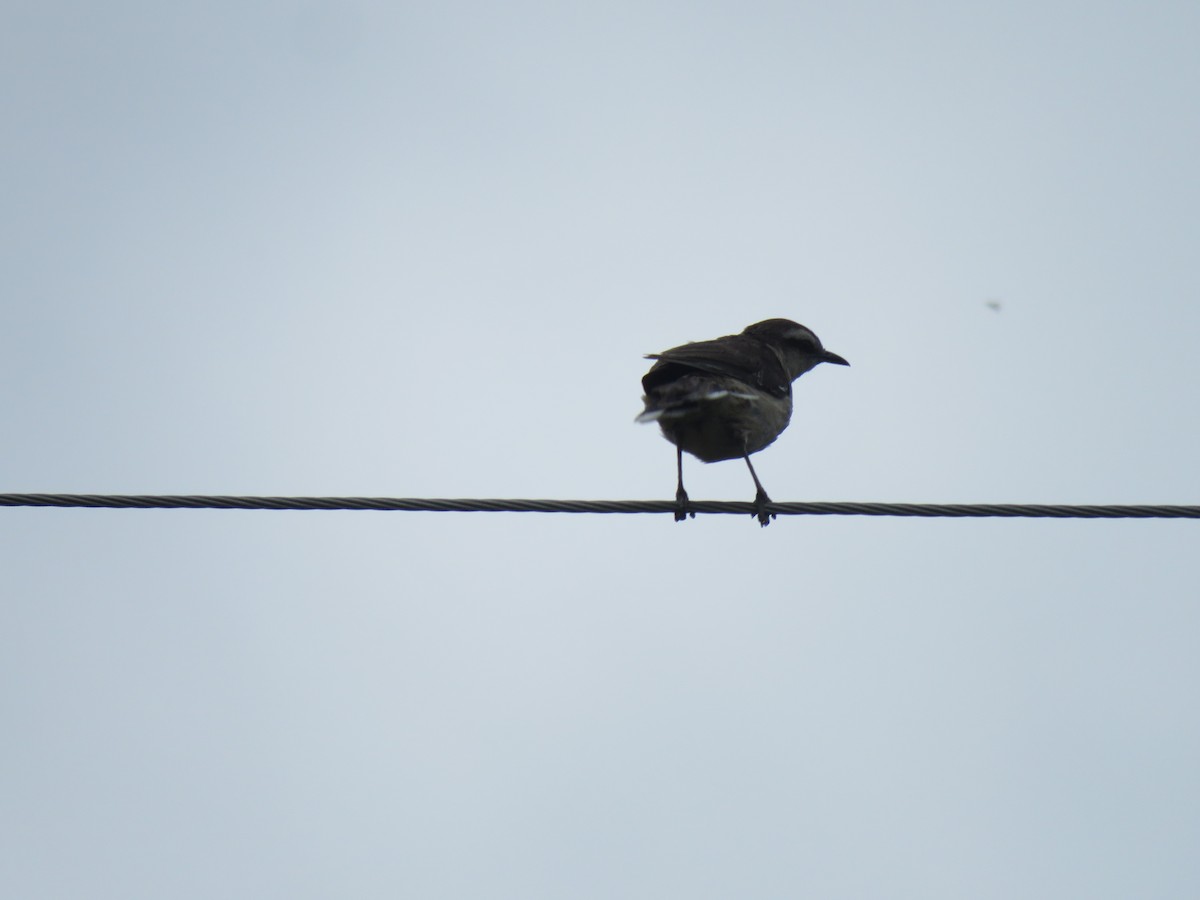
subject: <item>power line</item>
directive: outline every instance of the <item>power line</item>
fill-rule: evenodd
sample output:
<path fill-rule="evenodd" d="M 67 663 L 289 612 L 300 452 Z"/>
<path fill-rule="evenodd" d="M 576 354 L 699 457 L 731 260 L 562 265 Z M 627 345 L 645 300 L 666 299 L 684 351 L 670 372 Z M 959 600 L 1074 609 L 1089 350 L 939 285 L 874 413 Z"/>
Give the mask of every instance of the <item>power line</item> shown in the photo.
<path fill-rule="evenodd" d="M 12 494 L 0 494 L 0 506 L 31 507 L 289 510 L 352 510 L 449 512 L 519 512 L 620 514 L 643 513 L 675 513 L 675 501 L 375 498 L 363 497 L 299 497 L 182 495 Z M 779 502 L 770 504 L 770 511 L 779 515 L 806 515 L 986 518 L 1122 518 L 1161 519 L 1200 518 L 1200 505 L 1089 505 L 868 503 L 856 502 Z M 688 507 L 696 513 L 750 515 L 755 512 L 752 502 L 692 501 Z"/>

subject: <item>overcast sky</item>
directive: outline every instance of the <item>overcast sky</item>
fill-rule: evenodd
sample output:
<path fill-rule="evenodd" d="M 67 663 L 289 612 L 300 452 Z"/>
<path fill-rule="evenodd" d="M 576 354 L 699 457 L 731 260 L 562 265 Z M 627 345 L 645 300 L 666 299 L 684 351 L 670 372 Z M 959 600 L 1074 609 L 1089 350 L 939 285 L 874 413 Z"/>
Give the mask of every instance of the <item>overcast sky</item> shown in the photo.
<path fill-rule="evenodd" d="M 794 424 L 755 464 L 775 500 L 1199 504 L 1200 266 L 1200 7 L 1193 3 L 682 3 L 6 2 L 0 12 L 0 390 L 2 491 L 670 499 L 675 454 L 653 426 L 635 426 L 646 354 L 781 315 L 808 325 L 853 367 L 820 367 L 797 382 Z M 781 518 L 764 530 L 748 517 L 471 514 L 0 509 L 0 894 L 15 898 L 1173 898 L 1200 895 L 1200 524 L 1187 521 L 995 521 Z M 686 460 L 693 499 L 752 499 L 744 465 Z"/>

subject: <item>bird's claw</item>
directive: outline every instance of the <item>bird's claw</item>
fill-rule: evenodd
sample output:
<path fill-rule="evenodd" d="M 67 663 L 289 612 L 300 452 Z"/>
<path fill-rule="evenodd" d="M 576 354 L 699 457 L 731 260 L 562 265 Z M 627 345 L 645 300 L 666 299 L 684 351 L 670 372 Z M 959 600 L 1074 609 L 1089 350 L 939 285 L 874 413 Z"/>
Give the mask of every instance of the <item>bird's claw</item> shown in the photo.
<path fill-rule="evenodd" d="M 677 508 L 674 514 L 674 518 L 676 522 L 681 522 L 686 520 L 689 516 L 695 518 L 695 512 L 691 510 L 689 498 L 687 492 L 681 488 L 676 495 L 676 500 Z"/>
<path fill-rule="evenodd" d="M 769 511 L 767 507 L 771 502 L 770 497 L 760 490 L 756 495 L 753 506 L 753 513 L 762 527 L 769 525 L 771 520 L 776 517 L 775 513 Z"/>

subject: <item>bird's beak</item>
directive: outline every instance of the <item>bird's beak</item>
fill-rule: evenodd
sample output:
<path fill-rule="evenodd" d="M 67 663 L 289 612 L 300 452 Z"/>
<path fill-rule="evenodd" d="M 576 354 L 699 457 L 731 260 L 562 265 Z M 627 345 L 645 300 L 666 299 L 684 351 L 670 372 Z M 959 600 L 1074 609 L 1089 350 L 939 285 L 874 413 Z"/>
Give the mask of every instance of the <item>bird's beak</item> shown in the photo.
<path fill-rule="evenodd" d="M 839 355 L 823 349 L 821 360 L 823 362 L 846 366 L 850 365 L 848 361 Z"/>

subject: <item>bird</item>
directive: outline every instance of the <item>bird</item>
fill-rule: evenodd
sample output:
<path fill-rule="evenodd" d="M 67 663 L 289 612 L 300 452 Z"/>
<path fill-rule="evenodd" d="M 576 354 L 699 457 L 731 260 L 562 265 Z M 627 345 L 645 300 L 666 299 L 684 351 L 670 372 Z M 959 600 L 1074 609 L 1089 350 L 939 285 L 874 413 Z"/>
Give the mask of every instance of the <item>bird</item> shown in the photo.
<path fill-rule="evenodd" d="M 687 344 L 644 357 L 656 361 L 642 379 L 644 410 L 634 420 L 639 423 L 658 422 L 664 437 L 676 447 L 677 464 L 676 523 L 695 515 L 682 481 L 683 451 L 706 463 L 744 458 L 757 489 L 752 512 L 762 527 L 767 526 L 774 515 L 767 510 L 770 502 L 749 458 L 774 442 L 788 425 L 792 414 L 792 382 L 821 363 L 849 366 L 847 359 L 825 349 L 814 331 L 789 319 L 773 318 L 747 326 L 741 333 Z"/>

